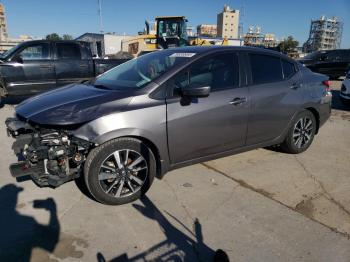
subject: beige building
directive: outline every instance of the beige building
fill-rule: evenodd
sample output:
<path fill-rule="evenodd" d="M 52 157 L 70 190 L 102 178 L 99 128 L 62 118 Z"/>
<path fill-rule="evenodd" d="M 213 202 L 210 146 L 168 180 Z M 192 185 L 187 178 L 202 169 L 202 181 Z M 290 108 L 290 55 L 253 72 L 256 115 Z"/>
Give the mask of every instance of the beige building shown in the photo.
<path fill-rule="evenodd" d="M 14 38 L 6 37 L 8 38 L 4 41 L 0 41 L 0 53 L 6 52 L 8 50 L 23 42 L 29 41 L 32 40 L 36 40 L 31 37 L 26 35 L 22 35 L 18 38 Z"/>
<path fill-rule="evenodd" d="M 5 13 L 5 9 L 3 5 L 3 4 L 0 3 L 0 42 L 5 41 L 6 41 L 8 37 L 7 28 L 6 18 Z"/>
<path fill-rule="evenodd" d="M 217 35 L 218 37 L 227 38 L 233 38 L 237 39 L 239 37 L 238 33 L 239 23 L 239 10 L 231 10 L 229 6 L 225 5 L 223 11 L 217 15 Z"/>
<path fill-rule="evenodd" d="M 23 35 L 16 39 L 15 38 L 11 38 L 8 36 L 6 19 L 6 15 L 4 5 L 0 3 L 0 53 L 2 53 L 8 50 L 22 42 L 30 40 L 32 40 L 32 38 L 28 36 Z"/>
<path fill-rule="evenodd" d="M 217 25 L 206 24 L 202 24 L 197 26 L 197 35 L 200 36 L 205 36 L 216 37 L 217 35 Z"/>

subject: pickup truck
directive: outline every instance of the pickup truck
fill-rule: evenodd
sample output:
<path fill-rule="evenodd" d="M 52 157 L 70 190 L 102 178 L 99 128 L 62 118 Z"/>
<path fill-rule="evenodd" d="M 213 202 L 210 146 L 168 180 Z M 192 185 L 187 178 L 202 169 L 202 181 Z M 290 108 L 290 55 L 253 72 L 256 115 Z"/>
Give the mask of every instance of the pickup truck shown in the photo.
<path fill-rule="evenodd" d="M 62 41 L 40 40 L 35 40 L 22 43 L 11 49 L 0 56 L 0 99 L 7 96 L 26 95 L 31 95 L 50 90 L 65 85 L 91 79 L 120 64 L 129 59 L 97 59 L 93 58 L 90 48 L 89 43 L 78 41 Z"/>

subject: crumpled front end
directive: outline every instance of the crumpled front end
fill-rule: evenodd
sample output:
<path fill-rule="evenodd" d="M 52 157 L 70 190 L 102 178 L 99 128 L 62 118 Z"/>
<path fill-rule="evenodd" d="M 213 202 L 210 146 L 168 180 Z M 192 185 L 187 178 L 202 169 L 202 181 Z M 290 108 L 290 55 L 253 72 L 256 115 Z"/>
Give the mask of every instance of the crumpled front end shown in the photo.
<path fill-rule="evenodd" d="M 18 162 L 10 165 L 10 171 L 13 177 L 30 176 L 37 185 L 42 186 L 49 186 L 56 187 L 66 182 L 74 179 L 80 176 L 81 170 L 86 157 L 93 145 L 87 141 L 74 137 L 70 130 L 65 130 L 60 127 L 40 126 L 29 122 L 19 117 L 7 118 L 6 123 L 8 135 L 16 139 L 12 147 L 14 152 L 18 158 Z"/>

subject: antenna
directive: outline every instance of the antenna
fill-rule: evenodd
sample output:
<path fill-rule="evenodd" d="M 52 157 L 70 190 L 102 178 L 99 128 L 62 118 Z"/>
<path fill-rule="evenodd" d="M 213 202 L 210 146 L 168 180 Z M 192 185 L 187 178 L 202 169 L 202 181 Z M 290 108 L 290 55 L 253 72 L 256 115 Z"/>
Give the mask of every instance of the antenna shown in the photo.
<path fill-rule="evenodd" d="M 102 0 L 98 0 L 98 10 L 99 18 L 100 28 L 100 32 L 103 33 L 103 28 L 102 13 L 102 6 L 101 4 Z"/>

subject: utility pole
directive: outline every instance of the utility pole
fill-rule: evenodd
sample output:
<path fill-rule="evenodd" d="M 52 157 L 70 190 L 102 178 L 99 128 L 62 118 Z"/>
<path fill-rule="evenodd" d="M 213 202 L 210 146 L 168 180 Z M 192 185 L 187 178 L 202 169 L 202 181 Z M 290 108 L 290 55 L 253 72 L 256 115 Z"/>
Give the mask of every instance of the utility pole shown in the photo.
<path fill-rule="evenodd" d="M 103 28 L 102 13 L 102 6 L 101 4 L 102 0 L 98 0 L 98 10 L 99 18 L 100 28 L 100 32 L 103 33 Z"/>

